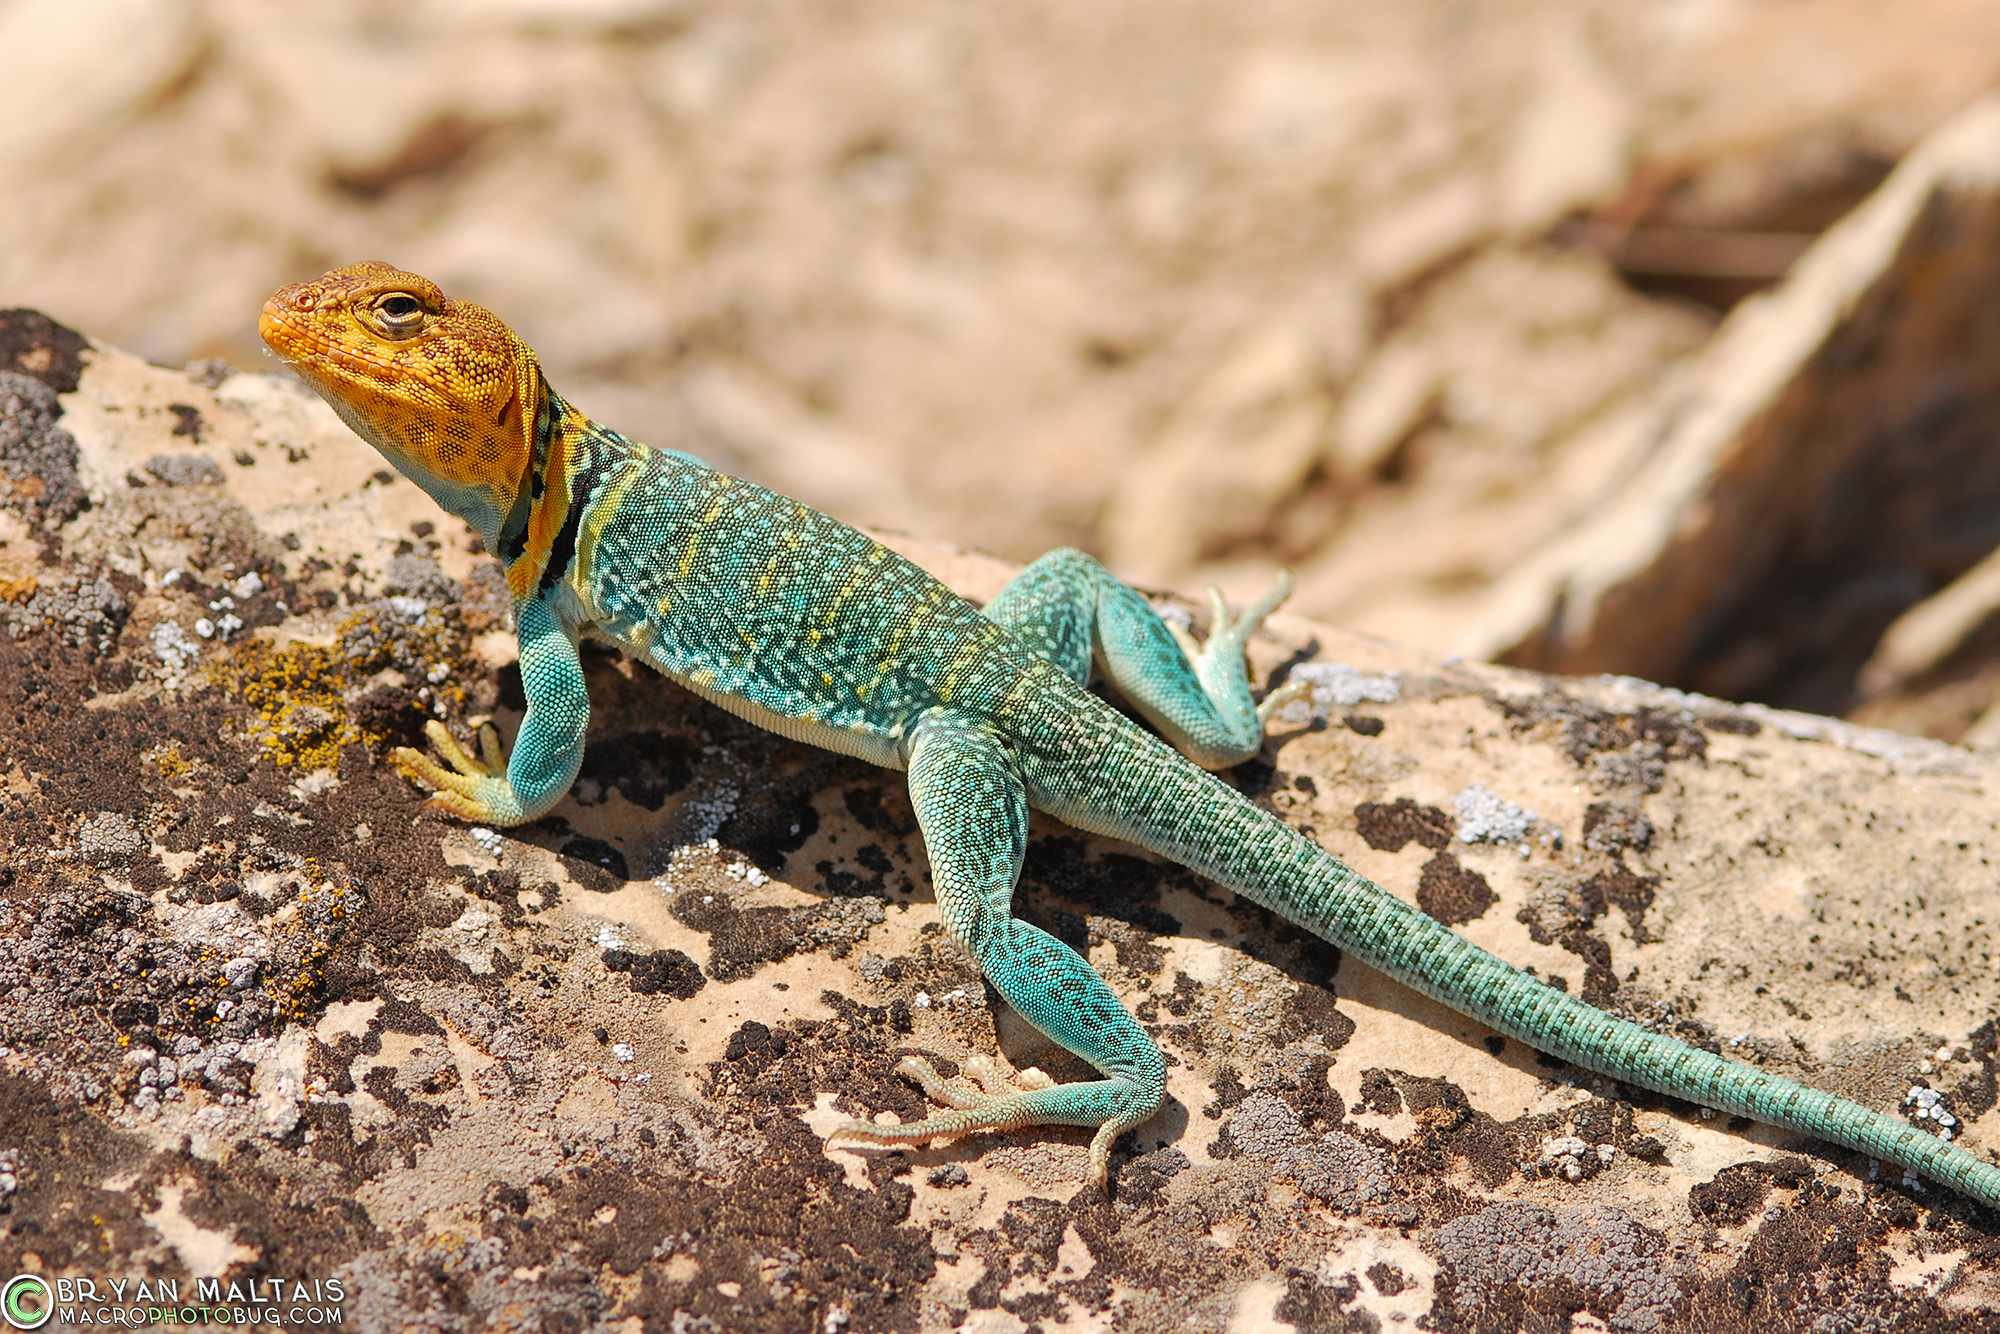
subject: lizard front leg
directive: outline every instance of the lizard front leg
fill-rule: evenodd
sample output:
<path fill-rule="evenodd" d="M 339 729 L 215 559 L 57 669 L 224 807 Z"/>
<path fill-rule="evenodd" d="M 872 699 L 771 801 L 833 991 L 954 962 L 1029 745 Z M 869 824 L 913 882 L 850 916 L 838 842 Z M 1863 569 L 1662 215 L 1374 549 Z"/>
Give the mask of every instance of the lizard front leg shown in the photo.
<path fill-rule="evenodd" d="M 986 1130 L 1011 1130 L 1044 1123 L 1097 1127 L 1090 1149 L 1090 1178 L 1101 1187 L 1107 1182 L 1109 1149 L 1119 1134 L 1153 1115 L 1165 1096 L 1165 1064 L 1157 1047 L 1086 960 L 1064 943 L 1011 915 L 1012 892 L 1025 854 L 1028 818 L 1025 788 L 1009 749 L 992 732 L 950 714 L 927 715 L 915 731 L 908 768 L 911 797 L 931 861 L 935 891 L 947 928 L 1017 1013 L 1045 1035 L 1106 1073 L 1103 1080 L 1061 1085 L 1023 1079 L 1004 1092 L 991 1079 L 981 1094 L 946 1084 L 924 1062 L 903 1067 L 951 1110 L 908 1125 L 847 1122 L 833 1136 L 881 1145 L 915 1144 Z"/>
<path fill-rule="evenodd" d="M 520 669 L 528 707 L 510 759 L 504 757 L 498 734 L 489 724 L 480 728 L 481 759 L 470 755 L 437 721 L 427 725 L 426 732 L 450 766 L 441 765 L 410 747 L 398 747 L 390 756 L 406 776 L 435 790 L 427 805 L 470 820 L 502 827 L 533 821 L 557 804 L 573 784 L 581 764 L 590 706 L 578 653 L 576 630 L 556 617 L 545 600 L 530 600 L 519 612 Z"/>

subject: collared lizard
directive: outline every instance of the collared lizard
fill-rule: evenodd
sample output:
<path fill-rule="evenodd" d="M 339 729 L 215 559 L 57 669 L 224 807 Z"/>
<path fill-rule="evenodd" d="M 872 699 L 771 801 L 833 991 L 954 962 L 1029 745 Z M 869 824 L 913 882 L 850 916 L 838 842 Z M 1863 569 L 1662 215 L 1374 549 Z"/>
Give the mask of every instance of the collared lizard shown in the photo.
<path fill-rule="evenodd" d="M 1158 1048 L 1082 956 L 1010 912 L 1032 808 L 1173 859 L 1304 927 L 1395 979 L 1537 1049 L 1623 1081 L 1899 1162 L 1988 1204 L 2000 1206 L 2000 1169 L 1906 1122 L 1695 1048 L 1605 1013 L 1518 970 L 1383 890 L 1207 772 L 1252 757 L 1285 690 L 1253 704 L 1245 658 L 1246 639 L 1286 595 L 1288 581 L 1233 619 L 1221 606 L 1201 646 L 1084 553 L 1063 549 L 1036 560 L 981 609 L 866 535 L 800 503 L 593 423 L 548 386 L 534 353 L 495 316 L 415 275 L 370 261 L 280 289 L 262 311 L 262 338 L 402 473 L 471 525 L 503 563 L 515 610 L 527 710 L 509 756 L 489 723 L 472 756 L 435 720 L 427 730 L 449 767 L 403 747 L 393 757 L 451 815 L 505 827 L 537 819 L 564 797 L 579 771 L 590 707 L 577 648 L 582 635 L 605 640 L 724 709 L 789 737 L 905 771 L 947 930 L 1022 1018 L 1105 1075 L 1090 1082 L 1004 1081 L 988 1066 L 976 1094 L 912 1057 L 902 1068 L 949 1110 L 903 1126 L 850 1121 L 836 1135 L 881 1146 L 1050 1123 L 1094 1127 L 1089 1172 L 1102 1187 L 1115 1137 L 1152 1116 L 1165 1097 L 1165 1063 Z M 1086 688 L 1094 666 L 1160 735 L 1137 725 Z"/>

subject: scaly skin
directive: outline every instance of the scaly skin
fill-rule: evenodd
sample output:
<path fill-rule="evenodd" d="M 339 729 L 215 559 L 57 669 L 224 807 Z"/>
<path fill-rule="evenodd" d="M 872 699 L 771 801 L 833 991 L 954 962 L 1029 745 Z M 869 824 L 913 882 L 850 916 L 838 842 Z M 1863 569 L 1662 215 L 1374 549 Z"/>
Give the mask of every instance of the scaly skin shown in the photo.
<path fill-rule="evenodd" d="M 1252 705 L 1243 641 L 1284 595 L 1286 583 L 1197 648 L 1082 552 L 1056 551 L 1031 565 L 982 611 L 865 535 L 799 503 L 593 424 L 548 388 L 533 354 L 497 318 L 414 275 L 369 262 L 282 289 L 264 307 L 263 339 L 403 473 L 473 525 L 503 561 L 515 604 L 528 709 L 509 759 L 489 726 L 474 758 L 435 723 L 430 732 L 449 767 L 402 748 L 394 759 L 437 793 L 430 803 L 465 819 L 509 826 L 541 816 L 566 794 L 580 766 L 589 706 L 576 650 L 580 635 L 597 635 L 728 710 L 781 733 L 905 771 L 949 931 L 1020 1015 L 1107 1077 L 1065 1086 L 975 1066 L 982 1089 L 945 1082 L 920 1060 L 904 1066 L 949 1111 L 907 1126 L 848 1123 L 841 1136 L 886 1145 L 1047 1123 L 1095 1126 L 1090 1173 L 1101 1186 L 1115 1136 L 1150 1117 L 1164 1099 L 1164 1063 L 1157 1048 L 1082 957 L 1009 913 L 1032 808 L 1174 859 L 1294 921 L 1394 978 L 1529 1045 L 1619 1080 L 1780 1126 L 1905 1165 L 1989 1205 L 2000 1205 L 2000 1170 L 1908 1123 L 1654 1034 L 1543 985 L 1385 892 L 1205 772 L 1252 756 L 1281 693 Z M 1094 664 L 1168 740 L 1137 727 L 1084 688 Z"/>

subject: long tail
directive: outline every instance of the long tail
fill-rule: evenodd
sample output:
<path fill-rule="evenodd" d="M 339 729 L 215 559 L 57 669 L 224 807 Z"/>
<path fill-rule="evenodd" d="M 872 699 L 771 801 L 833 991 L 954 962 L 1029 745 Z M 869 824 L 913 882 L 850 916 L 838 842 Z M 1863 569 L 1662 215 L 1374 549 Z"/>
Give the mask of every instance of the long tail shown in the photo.
<path fill-rule="evenodd" d="M 2000 1169 L 1937 1136 L 1844 1099 L 1701 1050 L 1613 1016 L 1536 980 L 1393 896 L 1210 776 L 1165 764 L 1150 769 L 1144 792 L 1122 783 L 1118 808 L 1132 813 L 1126 827 L 1104 830 L 1173 858 L 1307 929 L 1404 984 L 1537 1049 L 1624 1082 L 1801 1133 L 1904 1166 L 1983 1203 L 2000 1209 Z"/>

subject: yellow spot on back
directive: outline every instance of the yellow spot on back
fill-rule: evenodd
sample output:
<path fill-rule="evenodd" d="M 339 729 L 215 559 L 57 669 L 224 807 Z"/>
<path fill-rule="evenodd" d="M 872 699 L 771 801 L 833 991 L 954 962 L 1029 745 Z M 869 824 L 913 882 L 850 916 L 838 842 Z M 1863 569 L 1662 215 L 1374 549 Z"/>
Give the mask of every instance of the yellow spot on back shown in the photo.
<path fill-rule="evenodd" d="M 573 567 L 572 586 L 581 595 L 593 584 L 597 549 L 604 530 L 622 506 L 630 489 L 642 475 L 642 468 L 627 467 L 619 470 L 605 486 L 595 501 L 589 503 Z"/>

